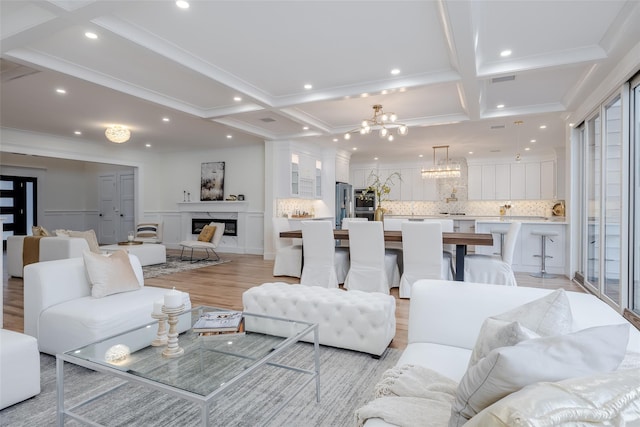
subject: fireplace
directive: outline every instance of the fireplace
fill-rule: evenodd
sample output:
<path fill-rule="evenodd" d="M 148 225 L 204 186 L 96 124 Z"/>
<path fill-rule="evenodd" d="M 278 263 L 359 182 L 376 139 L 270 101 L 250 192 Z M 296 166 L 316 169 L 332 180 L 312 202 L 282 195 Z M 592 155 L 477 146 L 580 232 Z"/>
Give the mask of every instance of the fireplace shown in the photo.
<path fill-rule="evenodd" d="M 225 236 L 237 236 L 237 219 L 224 219 L 208 218 L 204 219 L 192 218 L 192 225 L 191 230 L 192 234 L 199 234 L 202 230 L 204 226 L 212 222 L 223 223 L 225 224 L 225 228 L 224 233 Z"/>

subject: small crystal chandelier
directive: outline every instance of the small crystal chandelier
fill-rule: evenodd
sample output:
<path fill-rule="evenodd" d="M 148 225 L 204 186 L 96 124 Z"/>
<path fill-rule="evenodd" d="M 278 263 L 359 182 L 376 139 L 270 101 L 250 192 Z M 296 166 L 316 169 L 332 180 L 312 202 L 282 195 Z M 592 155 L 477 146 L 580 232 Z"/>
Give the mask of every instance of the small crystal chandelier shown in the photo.
<path fill-rule="evenodd" d="M 422 178 L 429 179 L 452 178 L 457 178 L 461 176 L 461 169 L 460 164 L 450 164 L 448 150 L 450 145 L 444 145 L 440 146 L 433 146 L 433 167 L 426 169 L 422 169 L 421 174 Z M 444 164 L 436 162 L 436 150 L 446 148 L 446 160 Z"/>
<path fill-rule="evenodd" d="M 374 113 L 372 118 L 363 120 L 360 128 L 354 129 L 344 134 L 344 139 L 349 140 L 351 137 L 351 133 L 358 132 L 363 135 L 371 133 L 372 130 L 379 130 L 379 135 L 381 138 L 385 138 L 389 141 L 393 141 L 394 137 L 389 128 L 397 128 L 397 133 L 400 135 L 407 135 L 408 131 L 407 125 L 399 123 L 396 123 L 397 117 L 395 113 L 385 113 L 381 104 L 377 104 L 373 106 Z"/>
<path fill-rule="evenodd" d="M 122 143 L 127 142 L 130 138 L 130 130 L 124 126 L 120 125 L 110 125 L 105 131 L 105 135 L 109 141 L 116 143 Z"/>

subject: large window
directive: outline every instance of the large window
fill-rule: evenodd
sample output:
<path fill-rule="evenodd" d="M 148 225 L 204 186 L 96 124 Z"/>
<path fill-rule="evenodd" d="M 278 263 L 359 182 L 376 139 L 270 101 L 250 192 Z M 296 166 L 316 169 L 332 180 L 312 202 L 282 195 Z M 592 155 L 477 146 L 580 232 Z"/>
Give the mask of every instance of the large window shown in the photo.
<path fill-rule="evenodd" d="M 630 149 L 631 166 L 630 169 L 631 174 L 630 179 L 633 184 L 630 191 L 632 200 L 631 209 L 633 221 L 632 228 L 633 232 L 630 244 L 631 260 L 629 264 L 633 272 L 630 300 L 630 309 L 640 316 L 640 75 L 632 81 L 632 90 L 630 104 L 632 108 L 631 115 L 632 119 L 630 128 L 631 132 L 630 138 L 632 142 Z"/>

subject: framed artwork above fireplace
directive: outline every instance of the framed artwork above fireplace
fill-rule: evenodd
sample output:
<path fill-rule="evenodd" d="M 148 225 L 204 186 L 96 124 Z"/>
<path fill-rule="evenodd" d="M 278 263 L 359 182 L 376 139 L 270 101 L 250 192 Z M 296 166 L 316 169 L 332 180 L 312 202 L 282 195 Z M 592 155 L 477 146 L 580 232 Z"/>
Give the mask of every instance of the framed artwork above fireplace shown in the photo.
<path fill-rule="evenodd" d="M 225 162 L 210 162 L 201 164 L 201 180 L 200 201 L 217 201 L 224 200 L 224 184 Z"/>

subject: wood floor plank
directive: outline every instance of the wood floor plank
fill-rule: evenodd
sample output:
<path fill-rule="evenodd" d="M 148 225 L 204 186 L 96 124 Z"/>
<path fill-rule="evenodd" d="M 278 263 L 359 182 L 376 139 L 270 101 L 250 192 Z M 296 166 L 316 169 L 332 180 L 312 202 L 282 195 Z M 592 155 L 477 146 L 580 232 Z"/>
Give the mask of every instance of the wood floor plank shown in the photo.
<path fill-rule="evenodd" d="M 249 288 L 268 282 L 299 283 L 299 279 L 290 277 L 276 277 L 272 275 L 273 261 L 265 260 L 259 255 L 221 254 L 222 258 L 231 262 L 148 279 L 145 280 L 145 285 L 170 289 L 175 288 L 189 293 L 193 305 L 209 305 L 238 310 L 242 310 L 242 293 Z M 4 302 L 4 328 L 21 332 L 23 331 L 23 279 L 7 277 L 6 262 L 4 262 L 3 280 Z M 391 344 L 392 348 L 404 349 L 407 344 L 407 330 L 410 300 L 398 298 L 398 288 L 392 288 L 391 293 L 396 299 L 396 336 Z M 553 279 L 538 279 L 523 273 L 515 273 L 519 286 L 537 287 L 551 289 L 563 288 L 571 291 L 585 292 L 582 288 L 565 277 Z"/>

